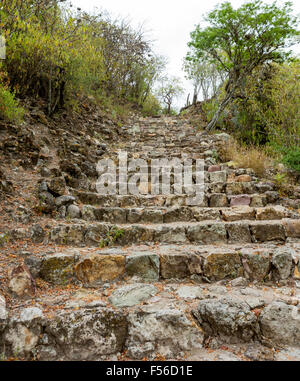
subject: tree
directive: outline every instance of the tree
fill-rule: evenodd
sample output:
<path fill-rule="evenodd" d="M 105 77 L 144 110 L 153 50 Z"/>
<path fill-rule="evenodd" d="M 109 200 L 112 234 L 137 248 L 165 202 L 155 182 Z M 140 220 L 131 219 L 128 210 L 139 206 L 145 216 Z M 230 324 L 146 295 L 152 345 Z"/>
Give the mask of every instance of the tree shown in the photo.
<path fill-rule="evenodd" d="M 171 112 L 171 107 L 175 99 L 179 97 L 184 92 L 183 87 L 182 87 L 180 78 L 174 76 L 172 77 L 165 77 L 161 78 L 161 83 L 159 88 L 157 92 L 157 96 L 167 105 L 167 113 L 170 114 Z"/>
<path fill-rule="evenodd" d="M 275 4 L 269 5 L 265 4 L 260 0 L 256 0 L 244 4 L 235 10 L 229 2 L 224 2 L 209 13 L 205 19 L 210 25 L 202 29 L 199 24 L 191 34 L 191 40 L 188 45 L 191 49 L 187 59 L 194 60 L 208 60 L 216 65 L 228 75 L 228 79 L 225 90 L 225 95 L 212 119 L 207 126 L 208 131 L 213 129 L 226 106 L 231 103 L 239 89 L 255 68 L 265 63 L 272 62 L 281 62 L 293 53 L 283 49 L 290 47 L 296 43 L 295 37 L 299 36 L 297 29 L 297 17 L 292 16 L 292 5 L 289 1 L 280 7 Z"/>
<path fill-rule="evenodd" d="M 186 74 L 186 79 L 192 82 L 194 90 L 193 99 L 193 104 L 196 104 L 200 91 L 202 92 L 202 99 L 207 100 L 211 97 L 215 96 L 217 91 L 219 87 L 225 80 L 225 73 L 221 70 L 213 63 L 203 60 L 192 60 L 187 57 L 184 61 L 183 68 Z"/>

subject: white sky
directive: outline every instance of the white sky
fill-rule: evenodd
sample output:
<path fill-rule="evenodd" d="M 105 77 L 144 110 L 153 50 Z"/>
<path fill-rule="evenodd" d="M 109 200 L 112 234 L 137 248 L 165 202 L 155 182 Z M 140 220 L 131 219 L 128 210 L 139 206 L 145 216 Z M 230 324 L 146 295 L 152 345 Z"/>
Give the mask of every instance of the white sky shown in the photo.
<path fill-rule="evenodd" d="M 187 44 L 190 39 L 190 33 L 201 20 L 201 16 L 214 8 L 219 3 L 224 0 L 131 0 L 71 0 L 72 4 L 87 11 L 92 11 L 96 8 L 105 9 L 113 16 L 119 15 L 132 21 L 132 26 L 144 25 L 144 29 L 148 31 L 147 35 L 154 43 L 154 51 L 167 57 L 169 62 L 167 69 L 168 74 L 180 77 L 186 90 L 186 94 L 177 102 L 179 107 L 184 106 L 187 95 L 190 91 L 192 97 L 192 88 L 188 82 L 184 79 L 184 74 L 182 70 L 182 61 L 188 50 Z M 300 14 L 300 0 L 292 0 L 294 7 L 295 13 Z M 231 0 L 232 5 L 236 7 L 240 6 L 245 1 L 241 0 Z M 265 0 L 266 4 L 274 2 L 269 0 Z M 283 1 L 278 1 L 279 5 Z"/>

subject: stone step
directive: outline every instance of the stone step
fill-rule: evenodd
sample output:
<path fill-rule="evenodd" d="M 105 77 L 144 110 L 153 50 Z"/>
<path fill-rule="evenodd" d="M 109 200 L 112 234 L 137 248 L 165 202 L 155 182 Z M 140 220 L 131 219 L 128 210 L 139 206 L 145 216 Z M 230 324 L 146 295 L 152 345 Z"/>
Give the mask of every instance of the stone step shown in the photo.
<path fill-rule="evenodd" d="M 171 282 L 157 282 L 153 284 L 134 281 L 130 283 L 120 282 L 111 286 L 106 283 L 97 289 L 90 289 L 66 287 L 58 293 L 43 289 L 39 291 L 39 298 L 26 300 L 21 304 L 9 308 L 5 306 L 5 300 L 0 304 L 2 315 L 0 315 L 1 328 L 0 339 L 4 349 L 3 357 L 19 356 L 29 360 L 157 360 L 277 360 L 292 359 L 300 360 L 300 350 L 299 287 L 287 286 L 281 289 L 273 286 L 255 286 L 240 278 L 235 281 L 216 285 L 201 285 L 190 282 L 175 284 Z"/>
<path fill-rule="evenodd" d="M 220 221 L 262 220 L 279 220 L 285 218 L 289 218 L 300 219 L 300 214 L 293 212 L 288 209 L 281 206 L 271 206 L 259 208 L 253 208 L 245 206 L 226 208 L 207 208 L 183 206 L 177 207 L 171 207 L 161 208 L 163 207 L 149 208 L 145 207 L 139 208 L 102 207 L 97 207 L 89 205 L 83 205 L 81 208 L 81 218 L 87 221 L 91 221 L 108 222 L 113 224 L 132 223 L 167 223 L 183 221 L 184 222 L 191 222 L 211 220 Z"/>
<path fill-rule="evenodd" d="M 191 206 L 190 196 L 184 194 L 182 195 L 127 195 L 102 195 L 98 193 L 92 192 L 77 191 L 76 189 L 72 189 L 72 194 L 77 197 L 78 201 L 84 204 L 105 207 L 119 207 L 123 208 L 134 207 L 168 207 Z M 212 191 L 218 191 L 216 192 L 207 192 L 202 201 L 195 205 L 199 207 L 217 207 L 240 206 L 263 207 L 277 202 L 279 196 L 277 192 L 271 191 L 260 194 L 234 194 L 228 195 L 224 192 L 224 188 L 222 184 L 210 184 L 205 187 L 210 189 Z"/>
<path fill-rule="evenodd" d="M 141 243 L 158 243 L 167 244 L 171 243 L 182 244 L 194 243 L 195 244 L 211 244 L 220 245 L 230 243 L 237 243 L 241 244 L 254 242 L 258 242 L 262 243 L 271 241 L 284 242 L 300 238 L 300 220 L 282 219 L 283 220 L 265 221 L 254 221 L 220 222 L 213 221 L 197 222 L 183 222 L 163 224 L 116 224 L 116 225 L 105 223 L 84 223 L 79 220 L 77 224 L 74 219 L 71 223 L 58 224 L 49 231 L 49 242 L 54 242 L 63 245 L 87 245 L 92 247 L 110 244 L 125 246 Z"/>
<path fill-rule="evenodd" d="M 240 246 L 236 244 L 231 245 L 225 244 L 221 247 L 212 245 L 155 245 L 151 246 L 139 245 L 122 248 L 118 247 L 89 249 L 85 248 L 52 248 L 50 254 L 38 254 L 26 255 L 25 263 L 35 278 L 40 278 L 54 285 L 62 285 L 81 282 L 85 287 L 98 287 L 108 282 L 117 283 L 121 281 L 131 281 L 132 279 L 154 283 L 158 281 L 169 280 L 179 283 L 183 280 L 201 283 L 211 283 L 224 280 L 232 280 L 242 276 L 250 282 L 263 283 L 272 283 L 289 284 L 292 279 L 300 281 L 300 242 L 295 243 L 276 245 L 275 243 L 261 244 L 253 243 Z"/>

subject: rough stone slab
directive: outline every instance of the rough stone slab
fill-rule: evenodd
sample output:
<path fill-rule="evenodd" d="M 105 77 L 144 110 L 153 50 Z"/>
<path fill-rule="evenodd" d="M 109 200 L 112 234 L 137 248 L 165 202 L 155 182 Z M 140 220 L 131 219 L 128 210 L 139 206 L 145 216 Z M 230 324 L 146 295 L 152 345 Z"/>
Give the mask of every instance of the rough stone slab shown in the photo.
<path fill-rule="evenodd" d="M 218 253 L 214 254 L 210 254 L 204 258 L 203 271 L 204 276 L 213 281 L 216 281 L 226 279 L 234 279 L 243 276 L 243 267 L 241 262 L 241 258 L 239 253 Z"/>
<path fill-rule="evenodd" d="M 247 206 L 246 205 L 244 206 L 238 206 L 230 208 L 225 209 L 225 208 L 221 210 L 221 212 L 222 216 L 225 221 L 232 222 L 242 220 L 254 220 L 255 218 L 255 209 Z"/>
<path fill-rule="evenodd" d="M 198 349 L 202 348 L 203 338 L 204 338 L 202 330 L 188 318 L 184 312 L 171 306 L 161 305 L 154 307 L 143 306 L 139 312 L 130 313 L 128 317 L 128 338 L 126 342 L 129 356 L 134 359 L 140 360 L 146 357 L 153 360 L 158 354 L 168 359 L 174 359 L 181 358 L 186 351 L 192 352 Z"/>
<path fill-rule="evenodd" d="M 227 235 L 226 230 L 224 224 L 218 223 L 213 223 L 211 224 L 207 224 L 191 226 L 187 227 L 187 235 L 188 239 L 192 242 L 197 242 L 205 244 L 216 243 L 227 243 Z"/>
<path fill-rule="evenodd" d="M 300 220 L 290 220 L 286 219 L 285 221 L 284 219 L 284 224 L 287 236 L 288 237 L 296 238 L 300 238 Z"/>
<path fill-rule="evenodd" d="M 252 241 L 251 235 L 249 227 L 249 223 L 245 222 L 234 222 L 226 224 L 226 228 L 228 235 L 228 243 L 251 243 Z"/>
<path fill-rule="evenodd" d="M 124 286 L 114 291 L 109 298 L 110 303 L 116 307 L 130 307 L 138 304 L 145 301 L 156 294 L 158 291 L 156 287 L 152 285 L 146 284 L 142 284 L 136 283 L 138 284 L 128 285 Z"/>
<path fill-rule="evenodd" d="M 252 222 L 249 223 L 251 232 L 254 240 L 254 242 L 259 242 L 274 241 L 278 240 L 279 241 L 285 241 L 286 238 L 283 224 L 280 224 L 282 223 L 277 221 L 274 223 L 264 221 L 264 223 Z"/>
<path fill-rule="evenodd" d="M 67 284 L 73 280 L 74 276 L 74 267 L 76 260 L 75 254 L 69 254 L 59 253 L 57 254 L 53 254 L 47 255 L 43 258 L 41 263 L 40 274 L 41 278 L 51 283 L 59 285 L 63 285 Z"/>
<path fill-rule="evenodd" d="M 112 255 L 90 254 L 86 258 L 82 258 L 75 267 L 75 274 L 77 278 L 85 284 L 90 285 L 96 285 L 103 282 L 115 280 L 119 278 L 124 275 L 125 269 L 125 256 L 119 255 Z"/>
<path fill-rule="evenodd" d="M 160 265 L 161 277 L 164 279 L 181 278 L 185 278 L 190 276 L 194 274 L 202 274 L 201 261 L 201 257 L 195 254 L 160 254 Z"/>
<path fill-rule="evenodd" d="M 258 251 L 257 253 L 248 253 L 242 252 L 242 261 L 246 278 L 252 281 L 255 280 L 262 281 L 266 278 L 270 271 L 271 265 L 270 254 Z"/>
<path fill-rule="evenodd" d="M 258 326 L 257 319 L 254 313 L 252 313 L 248 304 L 230 297 L 226 297 L 219 299 L 208 299 L 200 301 L 198 306 L 194 313 L 205 333 L 210 336 L 214 336 L 218 338 L 220 342 L 230 343 L 241 342 L 241 341 L 248 342 L 254 339 L 258 332 Z"/>
<path fill-rule="evenodd" d="M 259 318 L 260 327 L 263 335 L 265 337 L 275 344 L 281 345 L 283 344 L 287 344 L 299 347 L 300 345 L 300 317 L 299 306 L 288 305 L 282 302 L 276 301 L 272 303 L 263 310 Z"/>
<path fill-rule="evenodd" d="M 159 279 L 160 265 L 160 260 L 159 256 L 155 254 L 145 253 L 136 253 L 138 254 L 133 254 L 126 257 L 126 275 L 138 277 L 144 280 L 152 280 L 154 281 Z"/>

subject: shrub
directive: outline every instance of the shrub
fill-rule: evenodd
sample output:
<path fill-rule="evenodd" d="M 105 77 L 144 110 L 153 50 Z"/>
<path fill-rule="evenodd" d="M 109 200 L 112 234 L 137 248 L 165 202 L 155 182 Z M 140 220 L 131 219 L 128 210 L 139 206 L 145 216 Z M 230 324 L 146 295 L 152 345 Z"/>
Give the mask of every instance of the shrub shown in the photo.
<path fill-rule="evenodd" d="M 283 156 L 282 160 L 283 164 L 284 164 L 291 169 L 295 170 L 300 173 L 300 148 L 296 147 L 291 149 L 286 150 L 285 154 Z"/>
<path fill-rule="evenodd" d="M 267 169 L 271 167 L 273 161 L 271 157 L 267 155 L 263 149 L 253 146 L 246 146 L 240 145 L 236 142 L 232 142 L 232 143 L 225 145 L 220 149 L 219 154 L 222 161 L 233 161 L 238 167 L 243 168 L 249 168 L 253 169 L 255 173 L 259 176 L 265 176 Z"/>
<path fill-rule="evenodd" d="M 8 87 L 4 86 L 0 83 L 0 118 L 4 120 L 9 122 L 20 123 L 22 120 L 24 112 L 23 108 L 20 106 L 13 93 L 9 91 Z"/>

